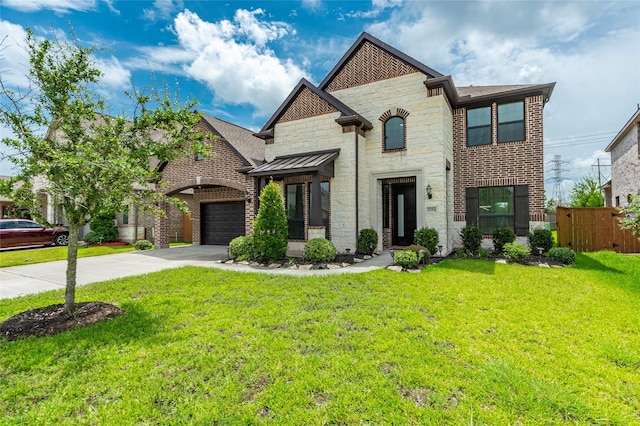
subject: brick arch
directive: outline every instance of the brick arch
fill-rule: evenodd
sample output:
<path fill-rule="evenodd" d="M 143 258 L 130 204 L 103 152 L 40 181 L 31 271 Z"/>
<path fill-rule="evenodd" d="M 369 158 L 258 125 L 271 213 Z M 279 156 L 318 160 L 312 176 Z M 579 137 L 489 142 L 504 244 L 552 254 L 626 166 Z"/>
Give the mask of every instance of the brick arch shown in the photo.
<path fill-rule="evenodd" d="M 174 183 L 163 189 L 164 195 L 169 195 L 190 188 L 196 188 L 199 186 L 221 186 L 233 188 L 243 192 L 247 189 L 245 184 L 226 179 L 207 177 L 201 177 L 200 183 L 198 184 L 195 178 L 191 179 L 188 179 Z"/>

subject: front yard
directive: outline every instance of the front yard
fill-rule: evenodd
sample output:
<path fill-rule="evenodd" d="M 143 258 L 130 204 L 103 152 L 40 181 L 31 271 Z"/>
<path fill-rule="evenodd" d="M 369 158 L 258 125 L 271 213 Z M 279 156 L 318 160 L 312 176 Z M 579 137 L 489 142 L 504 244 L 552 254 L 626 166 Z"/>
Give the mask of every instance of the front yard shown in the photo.
<path fill-rule="evenodd" d="M 560 269 L 498 264 L 482 260 L 450 260 L 428 267 L 419 274 L 397 273 L 383 270 L 366 274 L 300 278 L 234 273 L 213 269 L 189 267 L 78 288 L 78 301 L 100 301 L 118 304 L 127 313 L 105 323 L 51 337 L 13 341 L 0 340 L 0 416 L 6 424 L 419 424 L 632 424 L 640 420 L 640 258 L 604 252 L 578 255 L 578 266 Z M 0 321 L 24 310 L 62 302 L 62 291 L 0 301 Z"/>

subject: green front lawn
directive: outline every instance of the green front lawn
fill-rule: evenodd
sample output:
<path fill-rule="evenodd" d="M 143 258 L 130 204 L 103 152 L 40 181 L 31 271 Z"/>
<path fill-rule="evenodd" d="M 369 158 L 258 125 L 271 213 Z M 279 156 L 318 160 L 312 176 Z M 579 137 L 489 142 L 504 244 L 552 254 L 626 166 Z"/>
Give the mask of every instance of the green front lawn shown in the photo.
<path fill-rule="evenodd" d="M 442 262 L 416 274 L 381 271 L 366 274 L 300 278 L 226 272 L 214 269 L 189 267 L 78 288 L 78 301 L 102 301 L 117 304 L 128 312 L 108 322 L 53 337 L 9 342 L 0 340 L 0 417 L 5 424 L 350 424 L 463 424 L 468 425 L 631 424 L 640 422 L 640 258 L 605 252 L 579 255 L 577 267 L 558 269 L 496 264 L 488 261 L 463 259 Z M 62 291 L 0 301 L 0 321 L 23 310 L 62 302 Z"/>

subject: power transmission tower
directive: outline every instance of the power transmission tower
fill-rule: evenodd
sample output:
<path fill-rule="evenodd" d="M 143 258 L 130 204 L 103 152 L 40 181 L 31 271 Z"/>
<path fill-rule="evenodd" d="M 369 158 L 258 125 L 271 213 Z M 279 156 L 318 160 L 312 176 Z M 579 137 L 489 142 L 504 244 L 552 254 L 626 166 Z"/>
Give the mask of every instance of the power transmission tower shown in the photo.
<path fill-rule="evenodd" d="M 552 171 L 553 175 L 552 179 L 554 182 L 553 198 L 557 206 L 561 206 L 564 205 L 564 193 L 562 184 L 563 180 L 562 173 L 568 170 L 563 168 L 563 164 L 567 164 L 569 162 L 562 161 L 560 155 L 554 155 L 554 159 L 550 162 L 553 167 Z"/>

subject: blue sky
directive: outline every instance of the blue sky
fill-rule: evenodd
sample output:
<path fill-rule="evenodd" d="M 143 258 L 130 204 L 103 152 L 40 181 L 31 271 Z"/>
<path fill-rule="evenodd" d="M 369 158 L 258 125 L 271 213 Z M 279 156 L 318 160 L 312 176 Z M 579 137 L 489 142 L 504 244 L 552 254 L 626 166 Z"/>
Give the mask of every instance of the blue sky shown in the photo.
<path fill-rule="evenodd" d="M 545 162 L 550 162 L 554 155 L 562 155 L 566 197 L 574 181 L 596 170 L 591 167 L 599 159 L 607 165 L 610 157 L 603 150 L 635 111 L 640 98 L 640 4 L 637 0 L 608 2 L 596 1 L 561 2 L 495 1 L 422 1 L 380 0 L 351 2 L 319 0 L 247 2 L 157 0 L 153 1 L 91 0 L 3 0 L 0 9 L 0 38 L 4 38 L 0 70 L 3 82 L 13 87 L 25 87 L 27 55 L 22 48 L 26 27 L 32 28 L 38 36 L 69 38 L 69 25 L 83 45 L 104 47 L 95 58 L 104 75 L 99 88 L 116 110 L 122 108 L 122 92 L 150 84 L 150 69 L 162 76 L 184 96 L 193 95 L 200 103 L 199 110 L 254 130 L 260 129 L 301 77 L 318 84 L 364 30 L 442 73 L 452 76 L 458 86 L 558 82 L 545 111 Z M 547 191 L 553 191 L 551 164 L 546 165 Z M 8 163 L 0 162 L 0 174 L 12 174 Z"/>

